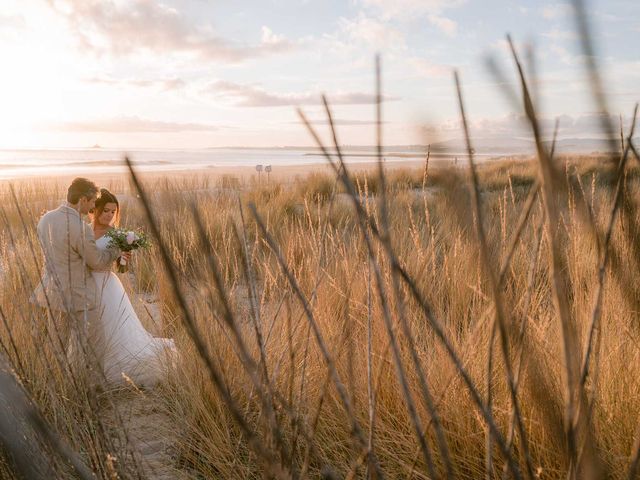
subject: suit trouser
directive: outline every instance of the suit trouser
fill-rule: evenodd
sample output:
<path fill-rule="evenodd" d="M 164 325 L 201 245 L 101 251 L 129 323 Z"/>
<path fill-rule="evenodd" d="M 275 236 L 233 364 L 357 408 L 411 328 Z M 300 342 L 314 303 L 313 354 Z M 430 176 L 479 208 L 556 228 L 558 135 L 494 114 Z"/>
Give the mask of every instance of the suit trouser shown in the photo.
<path fill-rule="evenodd" d="M 68 361 L 79 371 L 83 369 L 102 370 L 105 347 L 104 329 L 100 320 L 101 315 L 98 309 L 92 309 L 83 311 L 65 312 L 55 321 Z"/>

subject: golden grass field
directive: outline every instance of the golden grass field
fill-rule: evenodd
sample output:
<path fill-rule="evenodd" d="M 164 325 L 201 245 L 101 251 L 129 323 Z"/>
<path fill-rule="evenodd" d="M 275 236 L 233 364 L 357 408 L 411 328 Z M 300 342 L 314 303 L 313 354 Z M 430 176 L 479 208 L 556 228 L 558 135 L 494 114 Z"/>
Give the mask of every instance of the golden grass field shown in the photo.
<path fill-rule="evenodd" d="M 132 454 L 117 409 L 123 398 L 137 397 L 163 415 L 163 422 L 148 435 L 172 433 L 171 478 L 376 478 L 503 478 L 565 478 L 571 470 L 580 478 L 627 478 L 637 448 L 640 407 L 640 258 L 638 228 L 638 162 L 631 157 L 621 178 L 621 198 L 607 250 L 610 254 L 600 282 L 599 271 L 616 189 L 616 170 L 607 157 L 556 157 L 553 193 L 556 223 L 550 223 L 543 195 L 537 195 L 538 161 L 489 162 L 477 168 L 484 249 L 478 235 L 472 183 L 467 170 L 435 166 L 387 170 L 385 196 L 376 170 L 352 174 L 360 209 L 335 176 L 320 172 L 267 184 L 237 177 L 142 178 L 144 197 L 138 199 L 132 181 L 112 178 L 104 185 L 122 198 L 122 225 L 158 231 L 152 251 L 137 253 L 125 285 L 133 298 L 149 298 L 157 311 L 155 324 L 141 306 L 140 319 L 157 335 L 174 337 L 180 356 L 164 384 L 149 393 L 130 388 L 96 394 L 76 388 L 55 355 L 44 316 L 27 302 L 40 275 L 41 259 L 34 227 L 43 209 L 55 208 L 66 193 L 66 184 L 50 180 L 2 186 L 0 309 L 0 346 L 22 384 L 55 432 L 101 478 L 156 478 L 141 459 Z M 576 376 L 584 361 L 594 309 L 600 304 L 584 385 Z M 509 371 L 518 407 L 516 416 L 509 386 Z M 0 468 L 0 478 L 13 478 L 6 465 Z M 144 196 L 153 213 L 153 225 L 145 211 Z M 63 461 L 55 463 L 60 472 L 69 472 Z"/>

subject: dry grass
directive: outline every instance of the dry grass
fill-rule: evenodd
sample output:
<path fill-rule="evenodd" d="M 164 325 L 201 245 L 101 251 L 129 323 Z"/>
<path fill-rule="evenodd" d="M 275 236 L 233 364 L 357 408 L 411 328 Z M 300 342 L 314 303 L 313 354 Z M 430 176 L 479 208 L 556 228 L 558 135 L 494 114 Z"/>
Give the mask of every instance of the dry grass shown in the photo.
<path fill-rule="evenodd" d="M 189 185 L 161 182 L 147 186 L 163 244 L 167 247 L 198 332 L 222 378 L 224 386 L 252 432 L 287 475 L 304 472 L 314 477 L 323 472 L 364 475 L 368 465 L 350 427 L 355 419 L 367 436 L 371 430 L 369 400 L 375 398 L 373 442 L 379 468 L 389 478 L 427 478 L 426 468 L 396 376 L 379 297 L 370 294 L 368 255 L 353 208 L 340 193 L 331 201 L 334 178 L 315 175 L 291 186 L 278 184 L 256 187 L 227 184 L 217 189 L 212 182 Z M 487 396 L 487 366 L 493 302 L 470 221 L 463 171 L 431 172 L 427 189 L 421 189 L 423 171 L 395 171 L 388 176 L 389 228 L 395 254 L 425 297 L 481 396 Z M 54 427 L 106 479 L 106 452 L 124 457 L 126 449 L 104 439 L 99 429 L 100 410 L 91 410 L 91 399 L 71 386 L 63 371 L 40 352 L 50 344 L 41 336 L 45 318 L 25 302 L 40 274 L 30 252 L 38 210 L 56 205 L 62 187 L 17 188 L 18 206 L 27 220 L 25 230 L 15 204 L 4 203 L 8 226 L 0 238 L 3 255 L 0 304 L 10 330 L 0 329 L 1 344 L 20 379 Z M 514 253 L 501 290 L 510 324 L 513 363 L 522 356 L 518 395 L 534 468 L 545 478 L 562 478 L 568 468 L 562 421 L 562 353 L 548 270 L 548 237 L 543 235 L 541 248 L 536 248 L 542 211 L 538 201 Z M 165 334 L 177 338 L 181 361 L 162 390 L 166 408 L 173 415 L 181 435 L 179 463 L 196 478 L 260 478 L 267 461 L 251 449 L 221 394 L 209 381 L 202 360 L 184 328 L 174 285 L 168 280 L 157 249 L 136 257 L 131 289 L 150 293 L 160 298 Z M 614 228 L 611 244 L 621 262 L 606 274 L 595 371 L 586 384 L 592 410 L 591 432 L 599 461 L 614 479 L 624 477 L 634 440 L 633 419 L 640 415 L 637 312 L 638 294 L 638 266 L 625 229 L 634 229 L 640 218 L 624 218 Z M 409 354 L 414 347 L 435 402 L 456 477 L 475 478 L 484 475 L 487 426 L 473 404 L 469 392 L 409 291 L 403 287 L 399 297 L 389 295 L 393 323 L 397 326 L 400 301 L 412 335 L 412 347 L 398 329 L 396 333 L 404 370 L 437 472 L 444 474 L 443 459 Z M 586 232 L 578 204 L 583 197 L 597 224 L 604 229 L 610 211 L 612 188 L 599 169 L 587 159 L 579 162 L 580 183 L 570 167 L 557 232 L 565 272 L 567 300 L 580 345 L 586 341 L 597 283 L 598 246 Z M 505 257 L 531 181 L 513 181 L 533 174 L 531 165 L 495 165 L 479 169 L 487 242 L 493 259 Z M 252 201 L 308 303 L 352 408 L 354 419 L 346 414 L 334 383 L 328 380 L 327 365 L 294 290 L 246 206 Z M 215 287 L 189 208 L 195 201 L 216 261 L 237 329 L 254 367 L 241 357 Z M 492 416 L 506 439 L 509 430 L 511 406 L 501 361 L 496 355 L 492 375 Z M 381 220 L 372 180 L 360 174 L 360 197 L 375 226 Z M 139 200 L 130 195 L 124 199 L 124 225 L 149 225 Z M 392 291 L 392 266 L 379 245 L 375 255 L 387 293 Z M 629 200 L 638 194 L 636 171 L 629 169 L 625 191 Z M 375 395 L 371 397 L 367 380 L 369 315 L 371 320 L 371 371 Z M 505 458 L 494 448 L 495 475 L 501 471 Z M 518 435 L 513 444 L 515 460 L 523 467 Z M 128 479 L 136 469 L 121 461 L 121 475 Z M 242 257 L 247 254 L 252 281 L 247 280 Z M 523 350 L 514 335 L 524 325 Z M 239 203 L 244 204 L 245 228 L 240 217 Z"/>
<path fill-rule="evenodd" d="M 132 169 L 129 181 L 114 182 L 110 189 L 123 194 L 124 225 L 142 226 L 153 233 L 156 249 L 136 256 L 127 288 L 159 298 L 163 336 L 174 336 L 181 356 L 158 393 L 179 437 L 176 466 L 193 478 L 566 478 L 571 479 L 636 478 L 640 464 L 639 394 L 640 231 L 638 150 L 632 145 L 633 131 L 616 134 L 608 120 L 601 125 L 611 153 L 597 157 L 556 157 L 542 136 L 527 78 L 512 41 L 508 38 L 521 87 L 517 95 L 494 62 L 489 67 L 511 101 L 524 108 L 537 149 L 535 158 L 475 166 L 460 84 L 455 76 L 471 168 L 432 168 L 386 171 L 382 168 L 382 99 L 379 58 L 376 62 L 376 122 L 380 171 L 348 172 L 342 164 L 329 106 L 323 98 L 334 144 L 331 155 L 320 145 L 336 175 L 314 174 L 291 183 L 245 181 L 229 176 L 215 180 L 206 176 L 141 181 Z M 146 478 L 144 467 L 131 456 L 131 446 L 111 405 L 116 392 L 97 393 L 87 382 L 86 370 L 70 368 L 45 312 L 35 310 L 27 300 L 42 270 L 34 231 L 39 212 L 56 206 L 64 186 L 45 182 L 2 187 L 0 250 L 0 397 L 4 403 L 10 391 L 27 419 L 0 416 L 0 473 L 4 478 L 33 469 L 20 445 L 34 435 L 45 439 L 29 453 L 60 478 L 70 476 L 70 462 L 82 471 L 85 463 L 100 478 Z M 575 0 L 575 18 L 593 96 L 600 112 L 608 109 L 596 65 L 583 3 Z M 18 381 L 40 411 L 36 414 L 20 396 Z M 319 136 L 299 111 L 314 140 Z"/>

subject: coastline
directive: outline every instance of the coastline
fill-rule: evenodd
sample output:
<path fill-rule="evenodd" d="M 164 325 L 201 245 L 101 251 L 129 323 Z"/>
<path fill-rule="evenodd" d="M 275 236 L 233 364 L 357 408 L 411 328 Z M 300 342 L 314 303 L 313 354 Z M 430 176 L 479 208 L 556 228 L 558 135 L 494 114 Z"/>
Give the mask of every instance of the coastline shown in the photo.
<path fill-rule="evenodd" d="M 225 177 L 232 177 L 243 183 L 266 183 L 267 179 L 272 182 L 291 182 L 311 174 L 318 173 L 333 175 L 333 170 L 326 160 L 293 164 L 271 164 L 272 170 L 269 175 L 263 170 L 259 175 L 254 165 L 209 165 L 203 166 L 174 163 L 164 164 L 141 164 L 136 171 L 140 179 L 151 182 L 165 179 L 178 180 L 183 182 L 194 181 L 204 181 L 215 182 Z M 5 191 L 10 184 L 24 186 L 56 185 L 67 186 L 75 177 L 86 177 L 101 185 L 128 185 L 130 180 L 128 172 L 124 166 L 119 166 L 115 169 L 110 165 L 102 172 L 97 165 L 89 163 L 62 171 L 51 171 L 44 167 L 35 167 L 25 175 L 8 175 L 4 177 L 0 167 L 0 190 Z M 424 169 L 426 157 L 422 156 L 418 158 L 411 154 L 405 156 L 385 158 L 384 169 L 389 172 L 404 169 Z M 431 154 L 429 161 L 429 168 L 466 168 L 468 164 L 466 155 L 458 156 Z M 474 155 L 476 164 L 480 167 L 503 162 L 507 164 L 529 160 L 533 155 L 513 154 L 499 154 L 488 156 Z M 376 169 L 378 164 L 375 160 L 361 160 L 359 154 L 342 156 L 350 172 L 359 172 Z M 560 156 L 566 159 L 574 158 L 584 160 L 601 158 L 603 154 L 595 153 L 589 154 L 566 154 Z"/>
<path fill-rule="evenodd" d="M 242 181 L 258 180 L 258 174 L 254 166 L 215 166 L 193 169 L 185 169 L 176 164 L 176 169 L 150 170 L 141 170 L 137 172 L 140 178 L 146 181 L 152 181 L 170 177 L 173 180 L 201 179 L 206 178 L 213 181 L 226 177 L 235 177 Z M 53 183 L 66 184 L 76 177 L 87 177 L 99 184 L 105 184 L 129 181 L 129 174 L 126 170 L 107 172 L 84 171 L 80 167 L 75 173 L 56 173 L 44 172 L 38 175 L 32 175 L 15 178 L 0 179 L 0 185 Z M 332 168 L 327 162 L 296 165 L 274 165 L 268 177 L 271 181 L 290 181 L 314 173 L 321 173 L 332 174 Z M 396 161 L 385 162 L 385 169 L 389 170 L 423 168 L 425 163 L 423 159 L 404 159 Z M 347 162 L 346 163 L 350 171 L 354 172 L 377 168 L 377 162 Z M 452 163 L 441 159 L 430 159 L 430 167 L 444 167 Z M 267 175 L 264 171 L 260 173 L 261 181 L 266 182 Z"/>

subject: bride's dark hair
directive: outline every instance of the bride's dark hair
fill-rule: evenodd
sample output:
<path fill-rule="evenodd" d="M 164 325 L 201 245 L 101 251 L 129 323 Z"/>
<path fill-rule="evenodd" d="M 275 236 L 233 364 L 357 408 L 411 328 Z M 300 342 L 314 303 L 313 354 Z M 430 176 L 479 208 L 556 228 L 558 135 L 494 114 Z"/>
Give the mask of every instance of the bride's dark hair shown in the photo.
<path fill-rule="evenodd" d="M 93 211 L 93 221 L 95 222 L 98 217 L 102 214 L 105 207 L 107 203 L 116 203 L 116 211 L 114 217 L 114 226 L 118 227 L 120 219 L 120 206 L 117 197 L 105 188 L 101 188 L 100 191 L 99 196 L 95 202 L 95 207 Z"/>

